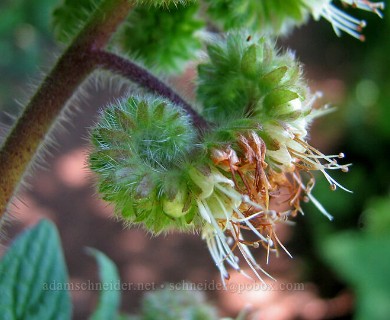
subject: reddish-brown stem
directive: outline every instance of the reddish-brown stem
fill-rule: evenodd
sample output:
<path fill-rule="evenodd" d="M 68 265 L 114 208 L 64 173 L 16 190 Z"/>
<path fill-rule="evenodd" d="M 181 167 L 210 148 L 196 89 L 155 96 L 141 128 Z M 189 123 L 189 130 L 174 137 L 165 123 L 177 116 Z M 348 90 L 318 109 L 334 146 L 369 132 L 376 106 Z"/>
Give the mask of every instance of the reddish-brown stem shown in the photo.
<path fill-rule="evenodd" d="M 126 78 L 136 83 L 154 93 L 167 98 L 183 109 L 191 118 L 194 125 L 201 133 L 206 130 L 209 126 L 208 122 L 203 118 L 192 108 L 190 104 L 186 101 L 166 84 L 142 67 L 133 62 L 112 53 L 100 50 L 93 53 L 93 59 L 99 67 L 109 70 Z"/>
<path fill-rule="evenodd" d="M 58 61 L 53 69 L 44 80 L 37 92 L 31 99 L 9 134 L 0 151 L 0 217 L 3 215 L 16 189 L 31 161 L 39 149 L 41 144 L 63 107 L 76 89 L 95 67 L 92 53 L 104 47 L 112 34 L 127 15 L 132 6 L 131 1 L 127 0 L 104 0 L 92 16 L 90 20 Z"/>

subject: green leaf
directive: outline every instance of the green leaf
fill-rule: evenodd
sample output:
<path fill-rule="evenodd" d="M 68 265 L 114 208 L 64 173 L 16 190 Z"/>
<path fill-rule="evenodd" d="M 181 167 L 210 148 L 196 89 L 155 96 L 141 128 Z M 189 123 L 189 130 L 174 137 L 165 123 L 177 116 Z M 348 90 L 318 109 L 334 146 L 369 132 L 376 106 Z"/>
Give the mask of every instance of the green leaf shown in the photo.
<path fill-rule="evenodd" d="M 370 201 L 368 206 L 363 214 L 363 218 L 364 226 L 369 233 L 376 234 L 380 234 L 384 235 L 389 234 L 390 230 L 390 197 L 384 197 L 382 198 L 375 198 Z"/>
<path fill-rule="evenodd" d="M 353 287 L 357 298 L 356 304 L 355 319 L 360 320 L 370 319 L 373 320 L 387 320 L 390 313 L 390 277 L 388 276 L 390 263 L 390 239 L 388 235 L 372 236 L 368 234 L 353 232 L 341 234 L 333 237 L 325 242 L 323 249 L 324 256 L 329 263 L 342 278 Z"/>
<path fill-rule="evenodd" d="M 282 108 L 278 108 L 276 111 L 275 108 L 285 104 L 292 100 L 299 98 L 298 94 L 289 90 L 281 89 L 275 89 L 269 94 L 265 97 L 264 101 L 264 105 L 271 113 L 274 112 L 278 111 L 280 112 Z M 286 109 L 289 110 L 289 108 Z"/>
<path fill-rule="evenodd" d="M 58 234 L 54 225 L 47 220 L 43 220 L 34 227 L 24 232 L 15 240 L 2 259 L 0 263 L 0 290 L 1 294 L 0 305 L 0 318 L 4 320 L 23 319 L 36 320 L 55 319 L 71 319 L 71 303 L 70 296 L 66 288 L 68 280 L 66 268 Z"/>
<path fill-rule="evenodd" d="M 114 263 L 105 255 L 97 250 L 91 248 L 87 248 L 87 252 L 96 259 L 99 267 L 99 272 L 102 285 L 101 286 L 102 289 L 100 295 L 97 309 L 94 312 L 91 317 L 92 320 L 98 320 L 115 319 L 118 317 L 118 313 L 120 302 L 120 281 L 117 269 Z"/>

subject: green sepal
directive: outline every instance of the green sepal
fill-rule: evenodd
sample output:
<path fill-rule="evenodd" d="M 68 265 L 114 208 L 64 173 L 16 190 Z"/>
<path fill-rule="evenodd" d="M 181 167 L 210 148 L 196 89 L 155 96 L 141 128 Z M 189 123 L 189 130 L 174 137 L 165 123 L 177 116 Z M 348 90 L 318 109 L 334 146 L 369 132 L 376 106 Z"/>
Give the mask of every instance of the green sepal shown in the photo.
<path fill-rule="evenodd" d="M 279 115 L 278 114 L 278 119 L 283 121 L 287 121 L 290 122 L 290 121 L 294 121 L 302 117 L 303 115 L 302 111 L 299 110 L 288 113 Z"/>
<path fill-rule="evenodd" d="M 134 120 L 128 113 L 122 110 L 118 109 L 116 112 L 116 115 L 118 122 L 122 129 L 124 129 L 131 134 L 131 131 L 135 129 L 136 128 L 136 124 Z"/>
<path fill-rule="evenodd" d="M 265 85 L 269 87 L 271 87 L 275 85 L 276 84 L 280 83 L 282 79 L 285 75 L 288 69 L 287 66 L 281 66 L 264 75 L 261 82 Z"/>
<path fill-rule="evenodd" d="M 195 205 L 191 204 L 189 204 L 190 211 L 189 209 L 188 213 L 184 216 L 186 217 L 184 217 L 187 224 L 191 224 L 193 221 L 197 212 L 196 208 L 195 210 Z"/>
<path fill-rule="evenodd" d="M 103 128 L 99 128 L 94 131 L 93 140 L 95 145 L 114 144 L 117 146 L 119 146 L 121 141 L 127 137 L 127 133 L 119 130 L 113 129 Z"/>
<path fill-rule="evenodd" d="M 281 89 L 275 89 L 266 96 L 263 102 L 263 105 L 266 112 L 270 117 L 276 117 L 283 114 L 288 113 L 291 108 L 287 103 L 291 101 L 300 98 L 298 94 L 289 90 Z"/>
<path fill-rule="evenodd" d="M 254 77 L 258 74 L 258 70 L 256 62 L 257 58 L 257 54 L 258 48 L 255 44 L 251 44 L 246 50 L 243 55 L 241 63 L 241 69 L 243 73 L 243 74 L 249 77 Z"/>
<path fill-rule="evenodd" d="M 149 122 L 149 117 L 148 106 L 146 102 L 147 101 L 140 101 L 137 107 L 136 115 L 135 120 L 138 123 L 145 123 Z M 158 104 L 159 109 L 161 105 L 162 104 Z"/>
<path fill-rule="evenodd" d="M 262 130 L 255 131 L 264 142 L 266 144 L 266 148 L 267 150 L 276 151 L 280 149 L 280 144 L 277 140 L 272 138 L 266 131 Z"/>

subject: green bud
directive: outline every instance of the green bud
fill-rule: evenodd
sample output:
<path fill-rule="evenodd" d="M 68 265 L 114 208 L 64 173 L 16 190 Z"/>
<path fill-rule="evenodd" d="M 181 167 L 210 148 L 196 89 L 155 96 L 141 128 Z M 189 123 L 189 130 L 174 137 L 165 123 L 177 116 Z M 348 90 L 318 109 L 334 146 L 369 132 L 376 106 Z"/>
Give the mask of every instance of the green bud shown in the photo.
<path fill-rule="evenodd" d="M 307 134 L 307 127 L 313 118 L 312 105 L 316 97 L 312 97 L 302 76 L 302 68 L 291 52 L 282 52 L 276 48 L 274 42 L 263 37 L 253 36 L 248 37 L 249 32 L 229 33 L 226 38 L 209 44 L 207 50 L 211 58 L 203 62 L 199 67 L 199 81 L 196 95 L 203 105 L 203 115 L 211 121 L 217 124 L 215 131 L 205 136 L 205 149 L 212 147 L 220 148 L 227 145 L 236 150 L 238 133 L 255 132 L 264 142 L 267 150 L 266 161 L 274 170 L 282 170 L 291 171 L 294 167 L 294 156 L 290 154 L 291 149 L 297 154 L 306 151 L 303 140 Z"/>
<path fill-rule="evenodd" d="M 275 69 L 268 73 L 263 76 L 262 81 L 263 82 L 265 86 L 271 87 L 276 84 L 281 82 L 286 73 L 288 69 L 288 67 L 286 66 L 282 66 L 280 67 Z"/>
<path fill-rule="evenodd" d="M 156 233 L 174 228 L 184 230 L 192 230 L 196 221 L 192 223 L 194 217 L 188 219 L 184 217 L 189 211 L 187 201 L 191 201 L 187 194 L 186 183 L 187 176 L 186 171 L 189 155 L 193 148 L 196 137 L 196 133 L 190 122 L 189 117 L 169 101 L 151 96 L 139 97 L 135 96 L 118 102 L 106 108 L 102 113 L 99 121 L 92 130 L 91 137 L 93 146 L 89 158 L 90 169 L 97 174 L 97 183 L 99 191 L 104 199 L 114 204 L 117 214 L 123 218 L 128 224 L 141 223 L 150 231 Z"/>
<path fill-rule="evenodd" d="M 163 201 L 163 209 L 165 213 L 173 217 L 177 218 L 183 216 L 187 213 L 188 209 L 189 208 L 185 208 L 186 200 L 186 195 L 185 191 L 181 190 L 179 190 L 176 194 L 173 200 L 165 199 Z"/>
<path fill-rule="evenodd" d="M 214 122 L 223 124 L 230 120 L 235 121 L 244 117 L 251 117 L 259 119 L 261 124 L 265 121 L 278 119 L 278 116 L 283 116 L 296 110 L 290 105 L 290 101 L 297 99 L 304 101 L 307 94 L 307 88 L 305 83 L 301 78 L 301 67 L 290 52 L 282 53 L 275 46 L 273 42 L 260 37 L 248 37 L 249 33 L 230 33 L 226 38 L 210 44 L 207 49 L 210 59 L 199 65 L 199 81 L 197 91 L 197 96 L 204 106 L 204 116 Z"/>

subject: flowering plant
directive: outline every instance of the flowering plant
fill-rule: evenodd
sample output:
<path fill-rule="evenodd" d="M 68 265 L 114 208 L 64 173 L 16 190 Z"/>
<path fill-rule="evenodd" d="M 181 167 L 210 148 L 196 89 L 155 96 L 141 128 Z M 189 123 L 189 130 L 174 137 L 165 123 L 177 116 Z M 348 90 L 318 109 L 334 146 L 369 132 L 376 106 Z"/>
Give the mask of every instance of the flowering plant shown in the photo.
<path fill-rule="evenodd" d="M 182 232 L 198 232 L 205 241 L 224 285 L 229 278 L 229 266 L 246 275 L 240 260 L 245 260 L 255 277 L 263 282 L 264 275 L 273 278 L 254 257 L 252 249 L 265 248 L 267 256 L 282 251 L 292 256 L 279 239 L 277 231 L 279 224 L 290 224 L 298 214 L 303 214 L 302 203 L 311 201 L 323 215 L 331 220 L 332 216 L 311 193 L 316 183 L 315 172 L 320 171 L 333 191 L 338 188 L 351 192 L 331 176 L 330 170 L 348 171 L 351 164 L 338 162 L 345 154 L 326 155 L 309 143 L 308 132 L 313 120 L 333 110 L 327 106 L 319 107 L 317 101 L 321 93 L 311 91 L 304 76 L 303 67 L 292 51 L 279 49 L 275 37 L 286 36 L 295 27 L 307 22 L 311 15 L 315 20 L 327 19 L 339 37 L 343 32 L 364 41 L 362 32 L 366 23 L 346 13 L 339 5 L 372 12 L 381 17 L 384 3 L 365 0 L 316 1 L 312 0 L 286 1 L 273 0 L 255 1 L 174 1 L 85 0 L 77 3 L 67 0 L 53 12 L 55 31 L 59 40 L 69 46 L 32 98 L 8 135 L 0 152 L 0 211 L 5 212 L 9 207 L 16 190 L 30 161 L 49 139 L 43 139 L 63 107 L 94 69 L 104 69 L 121 76 L 135 85 L 126 96 L 113 102 L 101 111 L 99 119 L 91 130 L 88 166 L 95 175 L 96 186 L 101 197 L 115 206 L 115 214 L 127 226 L 140 225 L 154 235 L 175 230 Z M 195 99 L 190 102 L 178 94 L 167 84 L 149 70 L 170 75 L 184 70 L 191 62 L 196 64 Z"/>

